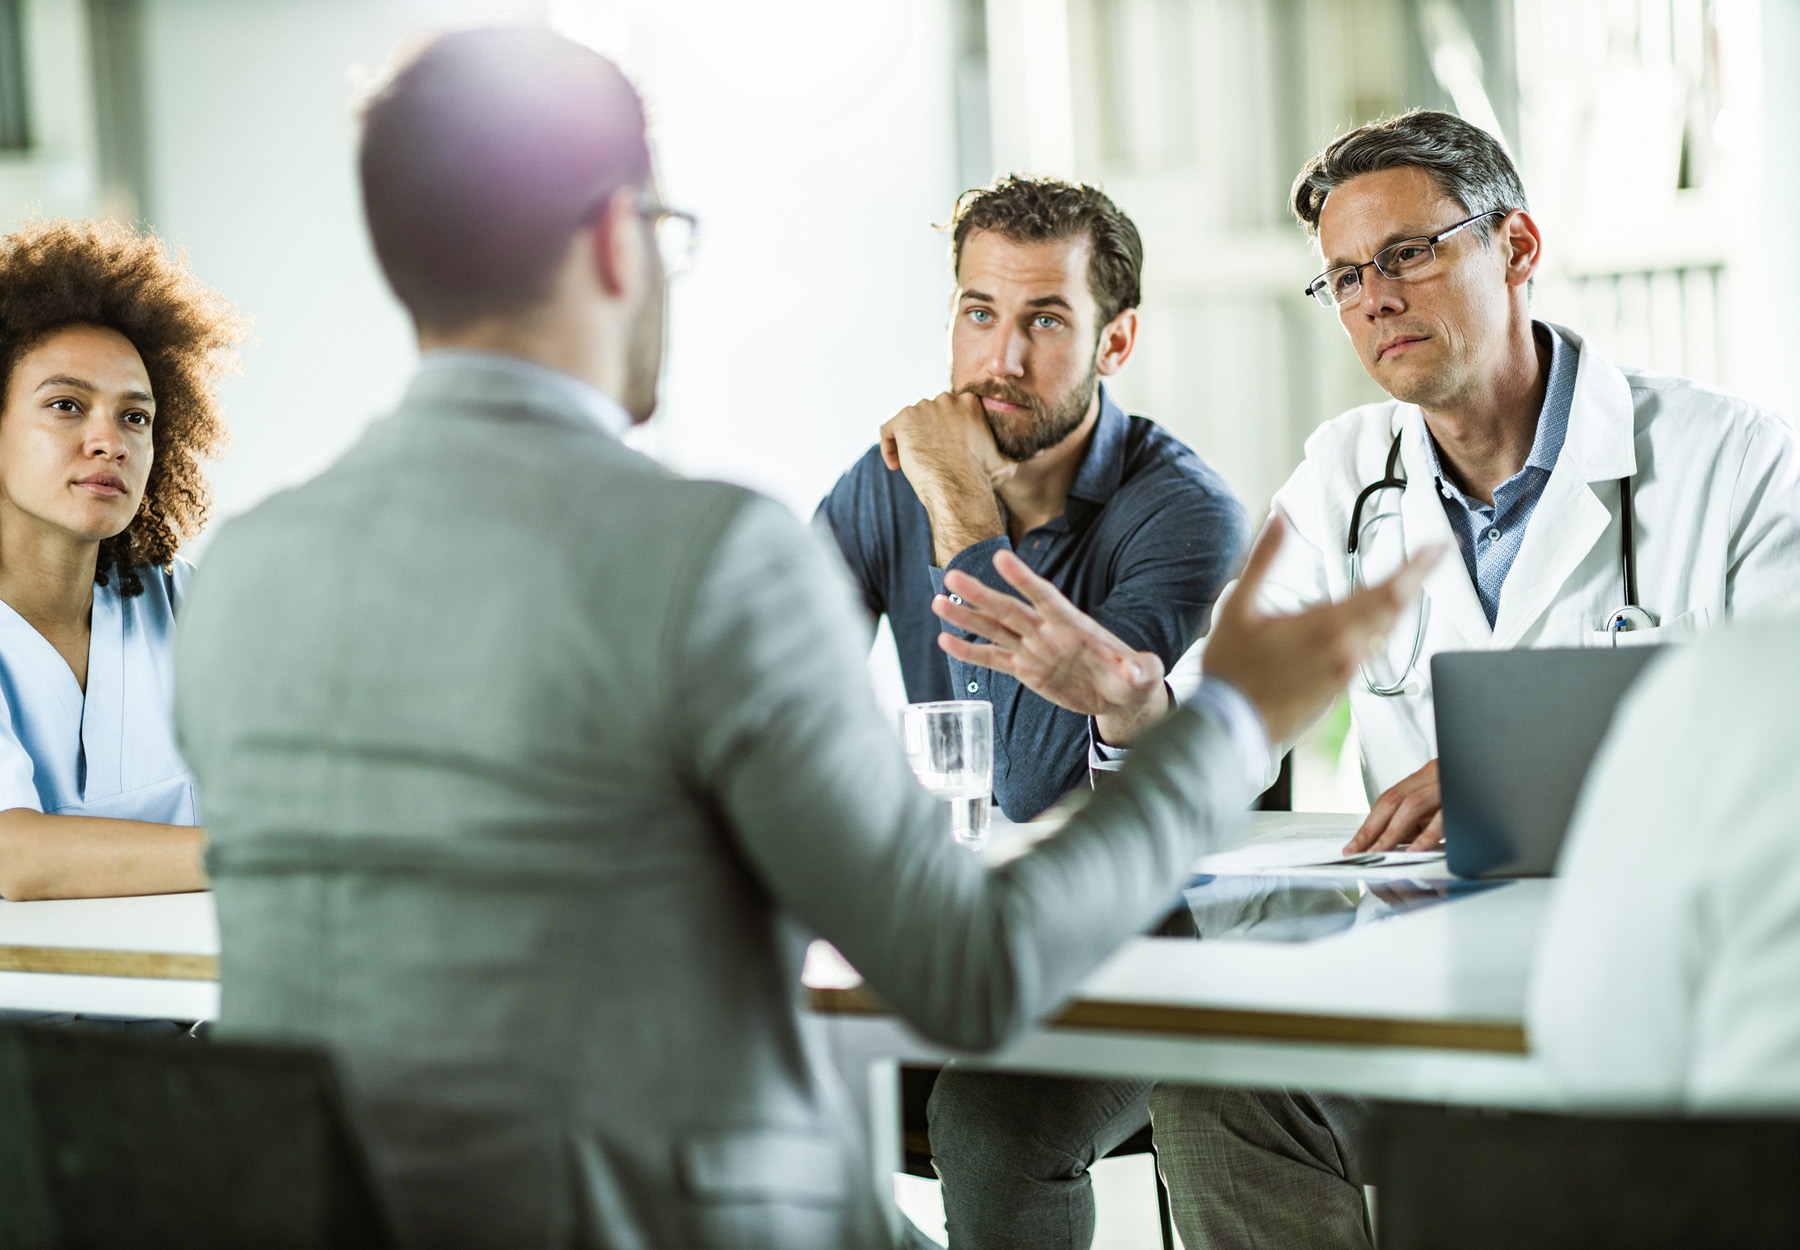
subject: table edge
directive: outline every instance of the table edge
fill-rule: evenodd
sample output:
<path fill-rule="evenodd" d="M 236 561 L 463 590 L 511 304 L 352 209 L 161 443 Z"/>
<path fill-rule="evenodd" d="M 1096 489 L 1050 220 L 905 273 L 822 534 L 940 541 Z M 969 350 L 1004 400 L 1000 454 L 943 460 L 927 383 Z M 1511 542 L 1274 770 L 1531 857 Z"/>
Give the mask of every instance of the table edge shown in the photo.
<path fill-rule="evenodd" d="M 1047 1028 L 1282 1042 L 1304 1042 L 1469 1051 L 1523 1056 L 1530 1053 L 1525 1030 L 1521 1023 L 1483 1020 L 1437 1020 L 1290 1012 L 1085 999 L 1077 999 L 1044 1023 Z M 895 1013 L 866 988 L 808 988 L 809 1007 L 814 1013 L 827 1016 L 887 1016 Z"/>
<path fill-rule="evenodd" d="M 210 955 L 79 947 L 0 945 L 0 972 L 15 972 L 152 979 L 216 981 L 218 977 L 218 958 Z"/>

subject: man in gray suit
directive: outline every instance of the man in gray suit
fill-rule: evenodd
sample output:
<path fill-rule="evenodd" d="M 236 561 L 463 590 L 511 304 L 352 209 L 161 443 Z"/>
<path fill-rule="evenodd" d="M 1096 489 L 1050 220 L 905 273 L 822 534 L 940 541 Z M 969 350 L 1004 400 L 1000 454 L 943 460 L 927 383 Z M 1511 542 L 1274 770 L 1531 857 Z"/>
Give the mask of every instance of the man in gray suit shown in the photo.
<path fill-rule="evenodd" d="M 417 324 L 424 359 L 403 403 L 326 473 L 224 527 L 190 593 L 178 658 L 178 727 L 206 801 L 223 943 L 221 1035 L 327 1043 L 369 1111 L 376 1154 L 421 1245 L 871 1247 L 890 1239 L 844 1096 L 800 1013 L 799 960 L 813 934 L 832 940 L 899 1015 L 956 1048 L 995 1047 L 1047 1012 L 1109 951 L 1164 912 L 1186 872 L 1249 799 L 1266 743 L 1327 701 L 1412 592 L 1411 580 L 1299 618 L 1221 611 L 1207 695 L 1143 740 L 1123 778 L 1037 851 L 993 873 L 949 840 L 941 808 L 915 783 L 869 690 L 852 598 L 806 528 L 780 507 L 741 488 L 677 479 L 617 441 L 655 406 L 666 261 L 641 104 L 610 62 L 541 30 L 506 28 L 453 33 L 425 49 L 368 107 L 360 153 L 365 205 L 377 258 Z M 1128 657 L 1093 668 L 1094 686 L 1123 703 L 1147 677 Z M 1040 613 L 1071 610 L 1022 568 L 1017 581 Z M 1274 549 L 1266 540 L 1245 575 L 1253 583 Z"/>

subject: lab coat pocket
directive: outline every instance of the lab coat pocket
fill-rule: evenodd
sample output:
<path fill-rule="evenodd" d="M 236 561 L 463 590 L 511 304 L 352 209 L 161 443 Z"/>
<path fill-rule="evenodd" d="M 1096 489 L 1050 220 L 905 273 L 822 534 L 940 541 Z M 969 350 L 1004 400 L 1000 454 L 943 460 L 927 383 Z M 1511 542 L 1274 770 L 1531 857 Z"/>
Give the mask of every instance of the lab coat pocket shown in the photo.
<path fill-rule="evenodd" d="M 1599 630 L 1591 632 L 1589 645 L 1597 647 L 1633 646 L 1650 646 L 1687 641 L 1696 636 L 1706 628 L 1712 618 L 1709 609 L 1698 608 L 1652 628 L 1623 631 Z"/>

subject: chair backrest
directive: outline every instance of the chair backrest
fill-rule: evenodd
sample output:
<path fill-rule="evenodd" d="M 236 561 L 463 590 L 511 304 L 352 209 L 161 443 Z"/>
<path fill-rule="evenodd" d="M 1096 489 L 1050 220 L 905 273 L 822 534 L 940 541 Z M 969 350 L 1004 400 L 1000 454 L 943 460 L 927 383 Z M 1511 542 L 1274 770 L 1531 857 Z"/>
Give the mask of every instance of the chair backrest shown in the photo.
<path fill-rule="evenodd" d="M 1370 1126 L 1371 1173 L 1377 1188 L 1376 1218 L 1381 1250 L 1579 1247 L 1583 1250 L 1732 1247 L 1736 1250 L 1800 1246 L 1800 1121 L 1771 1119 L 1666 1118 L 1485 1112 L 1390 1104 L 1378 1108 Z"/>
<path fill-rule="evenodd" d="M 10 1024 L 0 1030 L 0 1247 L 259 1247 L 264 1248 L 395 1247 L 401 1244 L 325 1053 L 315 1051 Z"/>

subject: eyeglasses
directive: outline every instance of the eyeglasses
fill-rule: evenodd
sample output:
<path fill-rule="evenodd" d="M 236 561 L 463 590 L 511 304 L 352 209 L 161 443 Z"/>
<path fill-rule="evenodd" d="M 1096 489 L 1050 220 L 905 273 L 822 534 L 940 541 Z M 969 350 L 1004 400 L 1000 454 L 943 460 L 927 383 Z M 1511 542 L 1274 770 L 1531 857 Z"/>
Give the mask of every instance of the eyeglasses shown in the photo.
<path fill-rule="evenodd" d="M 644 192 L 640 194 L 636 211 L 651 224 L 665 274 L 671 276 L 684 272 L 693 266 L 700 238 L 698 219 L 694 214 L 668 207 Z"/>
<path fill-rule="evenodd" d="M 1508 210 L 1491 210 L 1465 219 L 1434 235 L 1405 239 L 1386 247 L 1371 260 L 1360 265 L 1346 265 L 1325 271 L 1305 287 L 1304 294 L 1315 299 L 1324 309 L 1331 310 L 1357 297 L 1361 289 L 1361 271 L 1372 265 L 1385 277 L 1395 280 L 1413 277 L 1430 267 L 1437 260 L 1436 246 L 1474 223 L 1496 216 L 1506 216 Z"/>

